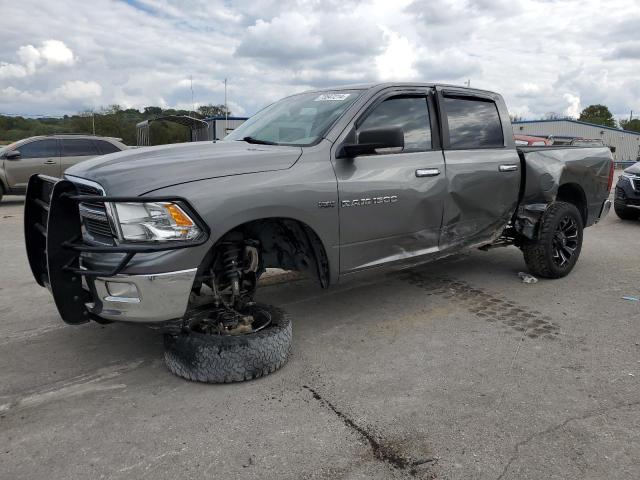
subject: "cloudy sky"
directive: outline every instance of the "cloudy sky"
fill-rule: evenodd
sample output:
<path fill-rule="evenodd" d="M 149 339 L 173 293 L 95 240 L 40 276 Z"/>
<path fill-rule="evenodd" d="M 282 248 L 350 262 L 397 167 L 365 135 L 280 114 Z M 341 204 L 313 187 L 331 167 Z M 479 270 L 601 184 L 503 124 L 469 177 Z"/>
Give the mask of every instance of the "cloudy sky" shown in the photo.
<path fill-rule="evenodd" d="M 605 103 L 618 116 L 627 116 L 632 109 L 640 115 L 640 0 L 384 0 L 380 1 L 196 0 L 86 0 L 0 0 L 0 14 L 4 21 L 0 34 L 0 114 L 59 115 L 116 103 L 124 107 L 162 106 L 191 109 L 190 75 L 193 79 L 194 100 L 197 105 L 223 102 L 223 78 L 229 77 L 229 105 L 234 114 L 247 115 L 285 95 L 316 87 L 386 80 L 419 80 L 462 84 L 470 79 L 472 86 L 498 91 L 505 96 L 511 113 L 533 119 L 550 112 L 577 116 L 581 108 L 593 103 Z"/>

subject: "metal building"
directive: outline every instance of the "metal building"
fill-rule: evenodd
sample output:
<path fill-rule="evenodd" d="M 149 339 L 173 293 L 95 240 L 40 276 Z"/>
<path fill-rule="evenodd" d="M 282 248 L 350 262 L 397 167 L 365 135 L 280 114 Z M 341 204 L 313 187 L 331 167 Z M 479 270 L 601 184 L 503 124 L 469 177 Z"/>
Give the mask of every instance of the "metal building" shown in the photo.
<path fill-rule="evenodd" d="M 210 137 L 213 141 L 222 139 L 232 131 L 246 121 L 247 117 L 230 116 L 225 118 L 224 116 L 220 116 L 216 117 L 209 117 L 204 120 L 209 124 Z"/>
<path fill-rule="evenodd" d="M 568 119 L 561 119 L 557 120 L 516 121 L 512 124 L 514 133 L 536 136 L 547 136 L 551 135 L 601 139 L 606 146 L 615 147 L 613 157 L 616 162 L 634 162 L 640 160 L 640 133 L 624 130 Z"/>
<path fill-rule="evenodd" d="M 136 134 L 137 146 L 148 146 L 152 144 L 150 127 L 151 123 L 159 121 L 165 121 L 177 123 L 189 128 L 189 134 L 185 141 L 215 141 L 223 139 L 226 135 L 243 123 L 248 118 L 244 117 L 210 117 L 203 120 L 187 116 L 168 115 L 159 117 L 154 119 L 142 121 L 136 125 Z"/>

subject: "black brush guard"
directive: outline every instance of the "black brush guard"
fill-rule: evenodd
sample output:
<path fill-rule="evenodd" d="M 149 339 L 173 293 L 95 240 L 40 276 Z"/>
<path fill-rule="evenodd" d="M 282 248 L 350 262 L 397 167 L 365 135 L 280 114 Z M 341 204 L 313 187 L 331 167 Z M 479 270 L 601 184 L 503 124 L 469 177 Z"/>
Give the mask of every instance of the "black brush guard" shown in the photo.
<path fill-rule="evenodd" d="M 200 245 L 207 241 L 210 231 L 185 200 L 180 198 L 128 197 L 111 197 L 80 194 L 75 184 L 70 181 L 41 175 L 35 175 L 30 178 L 26 195 L 24 217 L 25 241 L 29 263 L 34 277 L 39 285 L 49 288 L 62 319 L 69 324 L 80 324 L 99 317 L 87 310 L 86 303 L 100 303 L 92 281 L 85 282 L 92 291 L 87 291 L 83 286 L 82 277 L 113 277 L 123 271 L 136 254 L 180 249 Z M 91 245 L 83 241 L 79 204 L 83 202 L 103 203 L 108 202 L 140 202 L 179 201 L 203 233 L 197 241 L 164 243 L 137 243 L 106 245 Z M 80 267 L 82 252 L 122 254 L 122 258 L 115 267 L 109 270 L 88 270 Z"/>

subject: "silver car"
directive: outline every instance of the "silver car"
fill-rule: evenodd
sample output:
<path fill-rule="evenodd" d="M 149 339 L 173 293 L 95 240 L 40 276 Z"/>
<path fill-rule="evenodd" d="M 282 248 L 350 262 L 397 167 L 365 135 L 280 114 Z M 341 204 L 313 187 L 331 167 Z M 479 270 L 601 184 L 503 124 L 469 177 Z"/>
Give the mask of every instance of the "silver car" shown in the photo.
<path fill-rule="evenodd" d="M 119 139 L 108 137 L 102 137 L 89 135 L 55 134 L 57 135 L 35 136 L 20 140 L 0 149 L 0 201 L 4 194 L 24 194 L 30 177 L 34 174 L 42 174 L 60 178 L 66 169 L 84 160 L 101 155 L 117 152 L 128 148 Z"/>

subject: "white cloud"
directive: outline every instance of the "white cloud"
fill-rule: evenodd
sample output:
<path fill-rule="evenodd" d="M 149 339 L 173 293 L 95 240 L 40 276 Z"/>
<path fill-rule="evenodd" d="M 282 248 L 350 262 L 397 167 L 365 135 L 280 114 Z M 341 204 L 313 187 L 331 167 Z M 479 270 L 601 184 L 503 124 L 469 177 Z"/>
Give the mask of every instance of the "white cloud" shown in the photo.
<path fill-rule="evenodd" d="M 581 106 L 580 97 L 569 93 L 565 93 L 563 97 L 569 105 L 565 110 L 565 114 L 570 117 L 574 118 L 578 118 L 582 109 L 581 110 Z"/>
<path fill-rule="evenodd" d="M 95 99 L 102 94 L 102 87 L 97 82 L 91 81 L 82 81 L 77 80 L 73 81 L 68 81 L 53 91 L 53 94 L 67 100 L 76 100 Z"/>
<path fill-rule="evenodd" d="M 72 65 L 74 62 L 74 56 L 72 51 L 66 46 L 64 42 L 57 40 L 45 40 L 39 52 L 43 59 L 44 59 L 51 64 Z"/>
<path fill-rule="evenodd" d="M 30 44 L 20 46 L 17 50 L 16 55 L 19 59 L 21 63 L 0 62 L 0 78 L 19 78 L 34 74 L 41 67 L 47 65 L 64 65 L 69 66 L 74 63 L 74 57 L 73 53 L 62 41 L 56 40 L 45 40 L 39 49 Z"/>
<path fill-rule="evenodd" d="M 414 80 L 417 75 L 414 65 L 416 58 L 416 47 L 411 44 L 407 38 L 389 30 L 386 34 L 388 43 L 384 52 L 375 58 L 378 76 L 382 80 Z"/>

